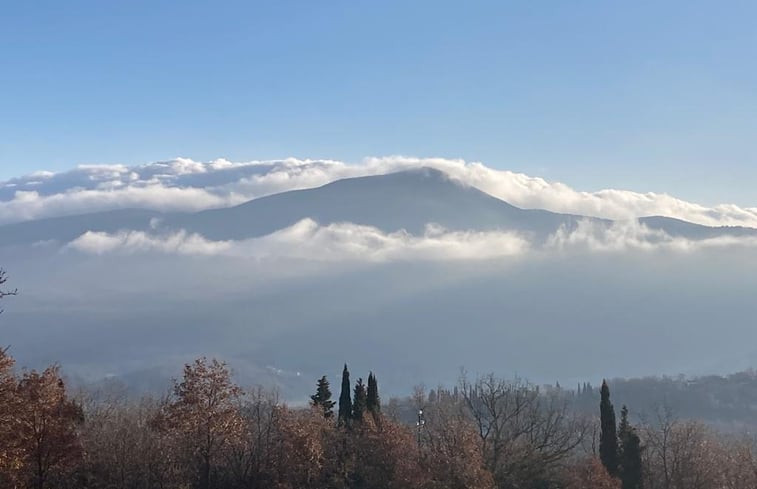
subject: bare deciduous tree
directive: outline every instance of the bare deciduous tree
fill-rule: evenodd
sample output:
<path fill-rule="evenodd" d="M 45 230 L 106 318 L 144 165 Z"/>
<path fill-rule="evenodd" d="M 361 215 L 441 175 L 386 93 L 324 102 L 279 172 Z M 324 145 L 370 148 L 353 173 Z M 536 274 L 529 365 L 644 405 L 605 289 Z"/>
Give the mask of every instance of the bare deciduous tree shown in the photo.
<path fill-rule="evenodd" d="M 279 428 L 279 423 L 281 412 L 278 392 L 267 390 L 259 387 L 249 392 L 245 401 L 240 403 L 239 409 L 243 419 L 242 435 L 237 443 L 232 444 L 226 452 L 226 462 L 233 487 L 269 487 L 273 485 L 273 480 L 271 476 L 275 471 L 275 467 L 278 462 L 276 455 L 276 449 L 281 443 L 281 436 Z"/>
<path fill-rule="evenodd" d="M 653 423 L 647 423 L 643 430 L 645 478 L 645 486 L 649 489 L 708 489 L 717 487 L 718 469 L 716 462 L 717 442 L 709 429 L 700 422 L 688 420 L 679 420 L 669 408 L 661 407 L 657 412 Z"/>
<path fill-rule="evenodd" d="M 491 473 L 486 470 L 476 427 L 468 413 L 465 404 L 455 397 L 436 394 L 443 391 L 440 387 L 429 400 L 424 409 L 426 423 L 423 428 L 423 462 L 427 468 L 431 482 L 430 487 L 441 489 L 491 488 L 495 485 Z"/>
<path fill-rule="evenodd" d="M 460 389 L 470 414 L 477 428 L 486 465 L 501 487 L 517 485 L 518 481 L 548 478 L 561 462 L 571 456 L 575 448 L 581 444 L 589 425 L 583 418 L 571 412 L 567 400 L 562 398 L 558 393 L 540 394 L 538 388 L 518 379 L 508 381 L 489 374 L 471 382 L 463 375 L 460 382 Z"/>
<path fill-rule="evenodd" d="M 152 421 L 159 415 L 161 408 L 161 401 L 147 397 L 137 401 L 130 400 L 122 390 L 109 390 L 105 392 L 98 392 L 96 396 L 89 395 L 83 402 L 86 414 L 82 434 L 82 441 L 86 449 L 84 453 L 84 478 L 87 482 L 87 487 L 98 489 L 102 488 L 123 489 L 160 488 L 167 487 L 176 480 L 176 460 L 167 436 L 152 426 Z"/>

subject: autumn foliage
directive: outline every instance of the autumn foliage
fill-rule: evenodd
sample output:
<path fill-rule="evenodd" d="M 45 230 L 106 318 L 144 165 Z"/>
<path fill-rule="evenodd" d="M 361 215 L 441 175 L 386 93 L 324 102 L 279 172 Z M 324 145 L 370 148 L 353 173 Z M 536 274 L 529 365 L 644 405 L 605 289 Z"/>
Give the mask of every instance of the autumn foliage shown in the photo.
<path fill-rule="evenodd" d="M 573 465 L 567 470 L 566 481 L 566 489 L 621 489 L 621 483 L 619 479 L 610 476 L 601 461 L 595 457 L 591 457 L 584 460 L 579 461 Z"/>
<path fill-rule="evenodd" d="M 0 488 L 17 489 L 357 489 L 517 489 L 620 489 L 628 483 L 610 475 L 600 460 L 589 433 L 598 420 L 579 420 L 561 403 L 523 383 L 505 381 L 489 376 L 461 383 L 459 390 L 417 391 L 412 400 L 420 421 L 416 424 L 401 421 L 395 402 L 379 410 L 375 376 L 370 375 L 371 407 L 358 406 L 349 423 L 341 422 L 323 406 L 333 407 L 324 377 L 319 382 L 320 392 L 307 407 L 289 407 L 273 392 L 260 388 L 244 390 L 235 384 L 225 363 L 201 358 L 187 365 L 166 398 L 132 400 L 116 387 L 71 397 L 57 367 L 16 374 L 12 357 L 0 350 Z M 643 445 L 643 487 L 650 489 L 708 489 L 757 487 L 757 458 L 749 440 L 728 441 L 697 422 L 677 420 L 664 411 L 655 422 L 637 426 Z"/>
<path fill-rule="evenodd" d="M 83 413 L 81 407 L 67 397 L 65 386 L 57 366 L 52 366 L 42 372 L 30 371 L 17 378 L 13 376 L 12 369 L 13 361 L 3 351 L 0 355 L 0 390 L 0 417 L 2 424 L 0 435 L 0 480 L 4 487 L 25 487 L 39 489 L 58 486 L 67 481 L 82 459 L 82 446 L 80 442 L 79 431 L 83 421 Z"/>

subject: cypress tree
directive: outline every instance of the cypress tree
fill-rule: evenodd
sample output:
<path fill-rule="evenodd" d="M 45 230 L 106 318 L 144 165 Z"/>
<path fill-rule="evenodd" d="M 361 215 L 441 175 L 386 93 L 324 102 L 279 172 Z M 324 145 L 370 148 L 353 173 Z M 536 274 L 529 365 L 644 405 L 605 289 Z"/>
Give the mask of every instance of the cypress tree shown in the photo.
<path fill-rule="evenodd" d="M 338 425 L 347 425 L 351 417 L 352 409 L 350 376 L 346 363 L 345 363 L 342 376 L 341 392 L 339 397 L 338 420 Z"/>
<path fill-rule="evenodd" d="M 367 398 L 366 389 L 364 384 L 362 378 L 359 378 L 355 386 L 354 391 L 352 411 L 352 419 L 358 421 L 362 421 L 367 407 Z"/>
<path fill-rule="evenodd" d="M 609 474 L 615 478 L 618 474 L 619 467 L 618 454 L 618 442 L 616 420 L 614 408 L 610 400 L 610 392 L 606 381 L 603 381 L 601 389 L 600 415 L 601 425 L 599 448 L 600 459 Z"/>
<path fill-rule="evenodd" d="M 332 394 L 330 390 L 330 385 L 325 375 L 317 382 L 317 389 L 315 394 L 311 396 L 311 406 L 318 407 L 322 410 L 324 417 L 329 418 L 333 417 L 333 407 L 336 402 L 331 400 Z"/>
<path fill-rule="evenodd" d="M 380 414 L 380 400 L 378 392 L 378 388 L 376 378 L 374 374 L 371 371 L 369 374 L 367 388 L 367 409 L 374 417 L 374 418 Z"/>
<path fill-rule="evenodd" d="M 621 411 L 621 419 L 619 427 L 620 455 L 619 459 L 620 471 L 620 477 L 623 489 L 643 489 L 642 461 L 641 456 L 642 449 L 639 436 L 637 434 L 635 429 L 628 421 L 628 408 L 624 405 Z"/>

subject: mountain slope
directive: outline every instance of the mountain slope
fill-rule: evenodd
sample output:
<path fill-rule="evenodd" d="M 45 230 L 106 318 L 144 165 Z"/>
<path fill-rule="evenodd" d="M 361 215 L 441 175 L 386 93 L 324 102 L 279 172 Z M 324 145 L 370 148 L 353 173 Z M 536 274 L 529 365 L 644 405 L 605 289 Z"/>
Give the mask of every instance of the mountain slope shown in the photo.
<path fill-rule="evenodd" d="M 210 210 L 188 215 L 178 215 L 166 220 L 165 226 L 197 232 L 208 238 L 218 240 L 239 239 L 265 235 L 293 224 L 304 218 L 311 218 L 323 225 L 338 222 L 348 222 L 373 226 L 387 232 L 404 229 L 413 234 L 421 234 L 428 223 L 435 223 L 449 229 L 473 229 L 477 230 L 500 229 L 517 230 L 542 236 L 552 232 L 562 224 L 572 224 L 580 217 L 558 214 L 541 210 L 528 210 L 520 209 L 476 189 L 451 180 L 442 172 L 428 168 L 390 174 L 340 180 L 318 188 L 286 192 L 257 199 L 232 208 Z"/>
<path fill-rule="evenodd" d="M 0 247 L 12 245 L 24 245 L 53 240 L 65 243 L 77 238 L 88 231 L 96 231 L 112 233 L 123 229 L 138 230 L 149 230 L 152 219 L 165 218 L 165 215 L 157 211 L 137 209 L 124 209 L 117 210 L 28 221 L 0 226 Z"/>

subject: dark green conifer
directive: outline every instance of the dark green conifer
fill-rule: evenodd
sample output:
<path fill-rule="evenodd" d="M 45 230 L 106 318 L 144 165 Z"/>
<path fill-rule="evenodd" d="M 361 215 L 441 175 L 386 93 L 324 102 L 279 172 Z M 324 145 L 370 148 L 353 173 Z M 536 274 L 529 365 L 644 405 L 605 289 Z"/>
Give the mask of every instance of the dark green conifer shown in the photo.
<path fill-rule="evenodd" d="M 601 389 L 600 415 L 601 425 L 599 449 L 600 460 L 610 475 L 614 477 L 618 476 L 619 467 L 618 452 L 618 442 L 616 420 L 614 408 L 610 400 L 610 390 L 605 380 L 604 380 Z"/>
<path fill-rule="evenodd" d="M 623 489 L 643 489 L 642 461 L 642 449 L 639 436 L 637 434 L 635 429 L 628 421 L 628 408 L 624 405 L 621 411 L 621 418 L 618 435 L 620 444 L 619 453 L 619 473 Z"/>
<path fill-rule="evenodd" d="M 367 397 L 366 388 L 361 377 L 359 378 L 355 386 L 354 391 L 352 411 L 352 419 L 356 421 L 362 421 L 367 407 Z"/>
<path fill-rule="evenodd" d="M 311 402 L 312 406 L 320 408 L 322 410 L 324 417 L 329 418 L 333 417 L 333 407 L 336 402 L 331 400 L 332 394 L 330 390 L 330 385 L 325 375 L 317 382 L 317 390 L 315 394 L 311 396 Z"/>
<path fill-rule="evenodd" d="M 366 406 L 368 411 L 375 417 L 380 414 L 380 400 L 378 392 L 378 388 L 376 378 L 374 374 L 371 371 L 369 374 L 367 388 L 367 399 Z"/>
<path fill-rule="evenodd" d="M 340 392 L 338 412 L 338 421 L 339 425 L 347 425 L 351 417 L 352 409 L 350 375 L 346 363 L 345 363 L 342 376 L 341 392 Z"/>

